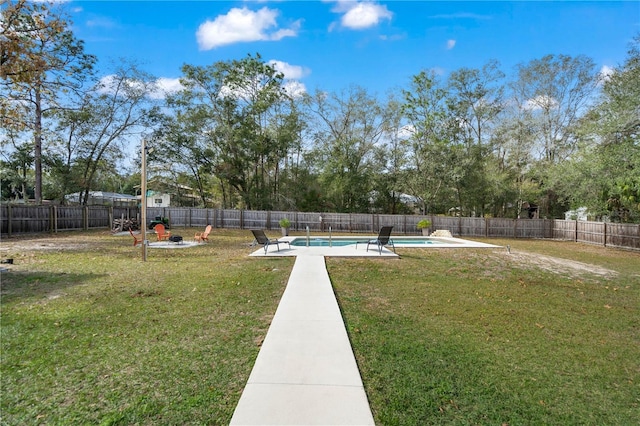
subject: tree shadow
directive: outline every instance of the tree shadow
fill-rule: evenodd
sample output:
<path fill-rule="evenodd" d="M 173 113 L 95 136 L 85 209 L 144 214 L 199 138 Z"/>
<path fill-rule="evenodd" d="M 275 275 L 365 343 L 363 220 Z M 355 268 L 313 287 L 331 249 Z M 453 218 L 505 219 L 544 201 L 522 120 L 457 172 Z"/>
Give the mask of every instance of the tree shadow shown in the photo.
<path fill-rule="evenodd" d="M 2 304 L 8 303 L 17 298 L 45 298 L 52 299 L 60 296 L 66 289 L 87 283 L 101 277 L 105 277 L 105 274 L 86 273 L 81 274 L 73 273 L 60 273 L 24 271 L 15 271 L 9 270 L 2 273 L 0 281 L 0 291 Z"/>

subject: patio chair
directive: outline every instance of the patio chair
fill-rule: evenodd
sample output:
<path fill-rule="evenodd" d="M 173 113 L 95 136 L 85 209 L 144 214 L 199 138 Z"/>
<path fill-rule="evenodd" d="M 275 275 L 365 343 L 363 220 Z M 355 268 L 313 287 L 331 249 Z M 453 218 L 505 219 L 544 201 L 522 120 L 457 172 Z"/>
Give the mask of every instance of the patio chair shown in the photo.
<path fill-rule="evenodd" d="M 282 241 L 275 239 L 269 239 L 266 235 L 263 230 L 251 230 L 255 239 L 254 244 L 262 245 L 264 248 L 265 255 L 267 254 L 268 246 L 275 244 L 279 252 L 279 244 L 284 243 L 289 244 L 289 241 Z"/>
<path fill-rule="evenodd" d="M 391 245 L 395 254 L 395 246 L 392 239 L 390 237 L 391 232 L 394 226 L 383 226 L 381 229 L 377 238 L 373 240 L 369 240 L 367 243 L 367 252 L 370 244 L 376 244 L 380 255 L 383 247 L 387 245 Z"/>
<path fill-rule="evenodd" d="M 129 232 L 134 239 L 133 245 L 134 247 L 143 242 L 143 240 L 137 237 L 133 232 L 130 226 L 129 228 Z"/>
<path fill-rule="evenodd" d="M 211 231 L 212 227 L 211 225 L 207 225 L 204 231 L 204 232 L 199 233 L 201 232 L 196 233 L 194 238 L 196 242 L 201 242 L 205 241 L 208 242 L 208 236 Z"/>
<path fill-rule="evenodd" d="M 166 231 L 165 226 L 162 224 L 156 224 L 154 227 L 155 232 L 157 237 L 157 241 L 161 241 L 168 240 L 171 235 L 170 231 Z"/>

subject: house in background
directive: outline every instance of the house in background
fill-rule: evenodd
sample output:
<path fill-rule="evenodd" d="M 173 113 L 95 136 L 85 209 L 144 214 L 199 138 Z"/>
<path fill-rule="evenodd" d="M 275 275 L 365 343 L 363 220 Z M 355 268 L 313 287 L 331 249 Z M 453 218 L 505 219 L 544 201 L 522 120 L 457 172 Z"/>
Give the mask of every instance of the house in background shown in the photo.
<path fill-rule="evenodd" d="M 118 207 L 135 207 L 139 205 L 139 197 L 131 195 L 102 191 L 90 191 L 87 201 L 87 205 L 104 205 Z M 69 205 L 79 205 L 84 200 L 81 200 L 81 193 L 77 192 L 78 193 L 69 194 L 65 196 L 65 202 Z"/>
<path fill-rule="evenodd" d="M 151 190 L 147 190 L 147 197 L 146 199 L 147 203 L 147 207 L 171 207 L 171 195 L 169 194 Z"/>
<path fill-rule="evenodd" d="M 191 187 L 185 185 L 172 183 L 159 178 L 153 178 L 148 181 L 147 192 L 147 207 L 194 207 L 198 206 L 200 202 L 200 198 Z M 138 194 L 140 191 L 140 185 L 134 186 Z M 137 195 L 138 204 L 140 204 L 141 195 Z"/>
<path fill-rule="evenodd" d="M 588 212 L 586 207 L 581 207 L 574 210 L 572 210 L 565 212 L 565 220 L 574 220 L 587 221 L 588 219 Z"/>

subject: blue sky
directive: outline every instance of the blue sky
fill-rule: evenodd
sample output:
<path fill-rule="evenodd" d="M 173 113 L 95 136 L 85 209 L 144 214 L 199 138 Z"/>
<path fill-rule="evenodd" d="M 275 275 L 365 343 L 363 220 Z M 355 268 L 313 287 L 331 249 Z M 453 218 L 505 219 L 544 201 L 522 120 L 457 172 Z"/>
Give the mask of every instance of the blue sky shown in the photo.
<path fill-rule="evenodd" d="M 444 76 L 461 67 L 479 68 L 492 59 L 498 60 L 508 75 L 515 65 L 550 54 L 588 55 L 603 71 L 620 64 L 625 59 L 629 41 L 640 32 L 640 1 L 485 2 L 439 1 L 74 1 L 68 2 L 76 36 L 85 41 L 86 52 L 98 55 L 101 66 L 120 58 L 134 60 L 168 86 L 181 75 L 180 68 L 185 63 L 205 66 L 221 60 L 239 59 L 249 54 L 259 53 L 265 61 L 272 61 L 285 75 L 293 88 L 312 92 L 317 89 L 339 91 L 353 84 L 358 84 L 379 95 L 408 85 L 412 76 L 423 70 L 435 70 Z"/>

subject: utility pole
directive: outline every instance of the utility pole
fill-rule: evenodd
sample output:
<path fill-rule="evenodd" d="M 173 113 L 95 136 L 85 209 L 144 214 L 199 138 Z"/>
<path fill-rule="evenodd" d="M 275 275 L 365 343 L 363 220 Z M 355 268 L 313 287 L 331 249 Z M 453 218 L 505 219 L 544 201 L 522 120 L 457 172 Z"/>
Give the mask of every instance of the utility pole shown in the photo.
<path fill-rule="evenodd" d="M 142 247 L 142 260 L 146 262 L 147 258 L 147 250 L 148 242 L 146 236 L 146 221 L 147 199 L 147 188 L 146 190 L 147 183 L 146 160 L 147 148 L 145 139 L 142 139 L 141 164 L 141 225 Z"/>

